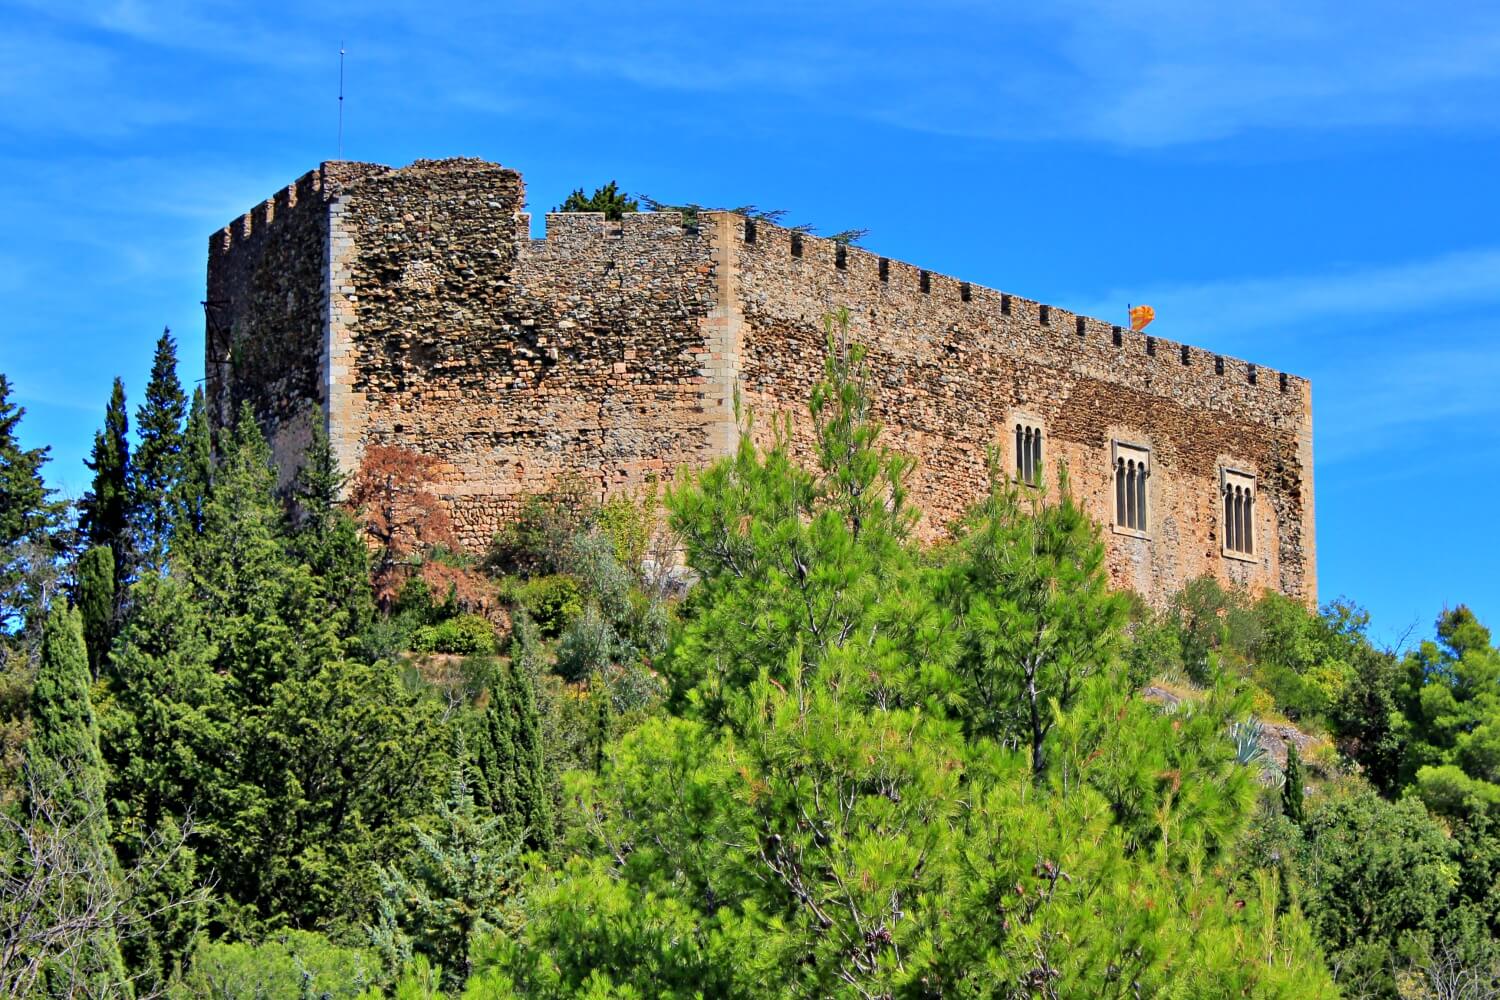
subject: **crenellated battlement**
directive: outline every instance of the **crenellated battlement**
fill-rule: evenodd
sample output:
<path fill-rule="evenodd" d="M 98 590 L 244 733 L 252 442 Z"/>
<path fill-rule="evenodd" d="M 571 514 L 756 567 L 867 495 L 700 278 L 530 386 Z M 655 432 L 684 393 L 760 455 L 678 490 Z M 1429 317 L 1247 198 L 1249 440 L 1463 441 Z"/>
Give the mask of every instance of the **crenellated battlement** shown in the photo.
<path fill-rule="evenodd" d="M 793 447 L 810 453 L 814 432 L 806 403 L 823 370 L 825 315 L 847 308 L 851 336 L 867 346 L 876 383 L 874 403 L 892 446 L 918 460 L 911 484 L 926 537 L 937 537 L 987 488 L 990 453 L 1013 460 L 1015 440 L 1040 440 L 1044 467 L 1068 466 L 1072 491 L 1106 530 L 1109 565 L 1114 581 L 1156 600 L 1202 574 L 1316 600 L 1310 387 L 1305 379 L 940 273 L 853 246 L 726 212 L 641 212 L 610 221 L 601 213 L 546 213 L 543 235 L 533 239 L 521 174 L 484 160 L 458 158 L 391 167 L 344 161 L 325 162 L 215 234 L 209 250 L 209 391 L 214 419 L 226 423 L 242 402 L 252 405 L 288 478 L 309 436 L 306 414 L 320 414 L 342 465 L 353 468 L 370 442 L 398 444 L 443 458 L 442 492 L 465 545 L 482 548 L 528 492 L 550 489 L 562 479 L 593 484 L 601 495 L 665 478 L 732 452 L 741 432 L 735 401 L 769 417 L 751 425 L 758 436 L 787 425 Z M 1219 485 L 1226 466 L 1254 480 L 1257 546 L 1252 557 L 1223 550 Z M 1149 457 L 1148 530 L 1115 525 L 1114 455 L 1119 447 Z"/>
<path fill-rule="evenodd" d="M 985 326 L 996 322 L 1039 341 L 1070 350 L 1081 360 L 1109 361 L 1128 354 L 1138 354 L 1157 361 L 1169 378 L 1180 376 L 1171 365 L 1191 370 L 1190 379 L 1205 371 L 1216 378 L 1239 382 L 1261 391 L 1296 393 L 1308 384 L 1304 378 L 1241 359 L 1212 352 L 958 278 L 826 238 L 798 232 L 776 224 L 735 215 L 734 232 L 740 247 L 763 255 L 783 257 L 789 266 L 805 268 L 804 276 L 812 282 L 832 283 L 853 298 L 899 297 L 939 308 L 947 319 L 955 309 L 959 325 L 966 318 Z"/>

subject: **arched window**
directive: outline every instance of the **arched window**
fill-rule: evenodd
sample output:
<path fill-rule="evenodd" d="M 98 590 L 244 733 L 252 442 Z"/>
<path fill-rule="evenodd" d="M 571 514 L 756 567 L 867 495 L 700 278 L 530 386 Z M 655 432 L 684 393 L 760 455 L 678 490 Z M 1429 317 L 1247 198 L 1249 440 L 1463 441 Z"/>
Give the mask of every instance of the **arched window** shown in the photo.
<path fill-rule="evenodd" d="M 1113 446 L 1116 502 L 1115 528 L 1131 533 L 1144 533 L 1148 530 L 1150 455 L 1148 447 L 1115 441 Z"/>
<path fill-rule="evenodd" d="M 1029 418 L 1022 417 L 1017 419 L 1014 428 L 1014 462 L 1016 479 L 1022 483 L 1035 486 L 1041 484 L 1042 468 L 1042 426 L 1040 422 Z"/>
<path fill-rule="evenodd" d="M 1224 551 L 1226 555 L 1241 558 L 1249 558 L 1254 556 L 1254 512 L 1255 478 L 1253 474 L 1226 467 L 1221 469 L 1221 488 L 1224 515 L 1223 524 Z"/>
<path fill-rule="evenodd" d="M 1126 464 L 1125 459 L 1119 457 L 1116 461 L 1115 483 L 1116 487 L 1116 513 L 1115 522 L 1117 526 L 1128 526 L 1127 505 Z"/>

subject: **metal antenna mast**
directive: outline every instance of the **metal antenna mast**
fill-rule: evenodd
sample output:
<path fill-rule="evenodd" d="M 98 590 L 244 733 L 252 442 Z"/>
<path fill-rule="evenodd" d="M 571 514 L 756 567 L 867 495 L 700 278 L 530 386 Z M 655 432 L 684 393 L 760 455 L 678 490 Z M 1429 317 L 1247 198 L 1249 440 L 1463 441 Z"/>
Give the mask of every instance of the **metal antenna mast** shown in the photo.
<path fill-rule="evenodd" d="M 342 160 L 342 142 L 344 98 L 344 71 L 345 51 L 344 44 L 341 40 L 340 47 L 338 110 L 338 151 L 337 158 Z"/>

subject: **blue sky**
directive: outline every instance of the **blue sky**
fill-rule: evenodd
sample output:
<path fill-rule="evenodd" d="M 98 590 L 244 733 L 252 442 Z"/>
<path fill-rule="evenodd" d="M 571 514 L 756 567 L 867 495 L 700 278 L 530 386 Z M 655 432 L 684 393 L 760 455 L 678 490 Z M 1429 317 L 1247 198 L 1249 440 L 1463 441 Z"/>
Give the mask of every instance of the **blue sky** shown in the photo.
<path fill-rule="evenodd" d="M 320 161 L 336 156 L 338 44 L 348 48 L 344 155 L 398 165 L 419 157 L 475 154 L 522 170 L 534 212 L 552 208 L 571 187 L 611 180 L 662 200 L 780 207 L 825 231 L 867 226 L 871 250 L 1068 308 L 1117 319 L 1128 301 L 1155 305 L 1157 333 L 1314 380 L 1320 593 L 1346 594 L 1371 609 L 1379 638 L 1425 633 L 1441 607 L 1463 601 L 1500 626 L 1500 7 L 1493 3 L 1205 3 L 1144 0 L 1112 2 L 732 5 L 685 3 L 287 4 L 6 2 L 0 5 L 0 367 L 13 381 L 28 444 L 53 444 L 52 481 L 73 496 L 87 483 L 82 463 L 115 373 L 138 403 L 156 334 L 167 324 L 179 335 L 185 382 L 201 378 L 204 260 L 208 234 Z"/>

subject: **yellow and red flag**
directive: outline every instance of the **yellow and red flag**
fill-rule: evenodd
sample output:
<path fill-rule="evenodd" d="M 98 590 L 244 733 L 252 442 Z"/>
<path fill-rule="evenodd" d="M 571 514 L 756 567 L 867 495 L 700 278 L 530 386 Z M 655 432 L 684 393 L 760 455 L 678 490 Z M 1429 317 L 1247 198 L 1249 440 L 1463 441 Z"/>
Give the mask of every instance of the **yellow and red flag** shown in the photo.
<path fill-rule="evenodd" d="M 1129 308 L 1129 313 L 1132 331 L 1140 331 L 1146 328 L 1155 318 L 1154 309 L 1148 305 L 1142 305 Z"/>

